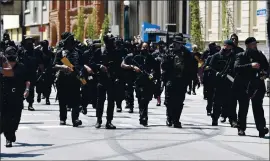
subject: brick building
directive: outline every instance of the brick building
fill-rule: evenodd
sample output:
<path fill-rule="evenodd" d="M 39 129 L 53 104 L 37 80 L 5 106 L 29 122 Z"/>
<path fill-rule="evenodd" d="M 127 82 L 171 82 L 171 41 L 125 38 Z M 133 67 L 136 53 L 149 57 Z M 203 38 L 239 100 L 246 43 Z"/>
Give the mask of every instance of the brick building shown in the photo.
<path fill-rule="evenodd" d="M 88 15 L 92 13 L 93 8 L 96 8 L 98 16 L 97 19 L 99 28 L 101 28 L 105 13 L 105 5 L 104 1 L 99 0 L 93 1 L 95 0 L 77 0 L 63 1 L 54 0 L 50 1 L 50 15 L 49 19 L 50 23 L 50 31 L 51 45 L 54 46 L 61 40 L 61 33 L 65 32 L 66 31 L 72 32 L 76 29 L 77 17 L 79 9 L 80 8 L 82 8 L 85 16 L 85 28 L 87 25 L 88 19 Z"/>

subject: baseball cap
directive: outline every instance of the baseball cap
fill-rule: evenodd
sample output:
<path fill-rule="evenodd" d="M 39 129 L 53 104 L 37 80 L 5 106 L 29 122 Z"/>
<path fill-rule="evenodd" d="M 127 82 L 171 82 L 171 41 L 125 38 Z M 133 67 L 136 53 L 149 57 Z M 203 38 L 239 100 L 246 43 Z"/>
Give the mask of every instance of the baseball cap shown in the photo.
<path fill-rule="evenodd" d="M 248 37 L 245 41 L 245 43 L 246 45 L 252 43 L 256 42 L 254 43 L 260 43 L 253 37 Z"/>

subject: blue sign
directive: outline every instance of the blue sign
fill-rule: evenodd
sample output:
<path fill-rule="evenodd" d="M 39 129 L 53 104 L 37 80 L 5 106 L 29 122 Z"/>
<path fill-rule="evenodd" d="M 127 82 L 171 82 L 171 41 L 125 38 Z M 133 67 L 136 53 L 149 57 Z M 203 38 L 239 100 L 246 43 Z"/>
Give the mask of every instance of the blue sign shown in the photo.
<path fill-rule="evenodd" d="M 186 43 L 185 46 L 191 53 L 192 51 L 192 44 L 190 43 Z"/>
<path fill-rule="evenodd" d="M 148 42 L 149 38 L 149 34 L 144 32 L 149 31 L 158 31 L 160 30 L 160 26 L 152 24 L 145 22 L 143 22 L 142 27 L 141 33 L 141 37 L 144 42 Z M 156 36 L 156 42 L 160 41 L 159 40 L 159 36 Z"/>
<path fill-rule="evenodd" d="M 267 10 L 265 9 L 260 9 L 258 10 L 257 11 L 257 16 L 266 16 L 267 12 Z"/>

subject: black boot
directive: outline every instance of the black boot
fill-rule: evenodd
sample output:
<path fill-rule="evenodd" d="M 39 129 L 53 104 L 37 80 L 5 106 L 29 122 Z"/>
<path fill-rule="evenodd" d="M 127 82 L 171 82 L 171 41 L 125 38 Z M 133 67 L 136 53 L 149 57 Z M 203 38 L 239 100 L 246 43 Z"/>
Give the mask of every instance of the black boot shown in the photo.
<path fill-rule="evenodd" d="M 187 94 L 190 95 L 191 95 L 191 91 L 188 91 Z"/>
<path fill-rule="evenodd" d="M 46 105 L 50 105 L 50 101 L 49 98 L 46 98 Z"/>
<path fill-rule="evenodd" d="M 41 94 L 38 94 L 37 98 L 37 102 L 40 103 L 41 101 Z"/>
<path fill-rule="evenodd" d="M 226 117 L 221 117 L 221 122 L 224 123 L 226 122 Z"/>
<path fill-rule="evenodd" d="M 33 104 L 31 103 L 29 103 L 28 108 L 29 111 L 35 111 L 34 107 L 33 109 Z"/>
<path fill-rule="evenodd" d="M 73 123 L 73 127 L 77 127 L 81 125 L 82 125 L 82 121 L 80 120 L 75 120 Z"/>
<path fill-rule="evenodd" d="M 16 142 L 16 137 L 15 133 L 13 133 L 10 141 L 12 142 Z"/>
<path fill-rule="evenodd" d="M 232 128 L 237 128 L 238 126 L 237 122 L 235 121 L 231 121 L 231 123 L 230 124 Z"/>
<path fill-rule="evenodd" d="M 117 107 L 117 112 L 122 112 L 122 108 L 121 107 Z"/>
<path fill-rule="evenodd" d="M 112 121 L 107 121 L 106 126 L 105 125 L 106 129 L 116 129 L 116 127 L 110 122 Z"/>
<path fill-rule="evenodd" d="M 140 119 L 140 124 L 146 127 L 147 125 L 148 127 L 148 121 L 145 119 Z"/>
<path fill-rule="evenodd" d="M 60 125 L 66 125 L 66 121 L 61 120 L 60 123 Z"/>
<path fill-rule="evenodd" d="M 196 95 L 196 92 L 194 90 L 192 94 L 195 95 Z"/>
<path fill-rule="evenodd" d="M 135 112 L 133 111 L 133 107 L 131 107 L 128 112 L 131 113 Z"/>
<path fill-rule="evenodd" d="M 8 140 L 6 140 L 6 146 L 7 148 L 12 147 L 12 141 Z"/>
<path fill-rule="evenodd" d="M 212 119 L 212 126 L 218 126 L 218 120 L 214 119 Z"/>
<path fill-rule="evenodd" d="M 87 107 L 83 106 L 82 108 L 82 112 L 85 116 L 86 115 L 88 111 L 87 112 Z"/>
<path fill-rule="evenodd" d="M 98 119 L 95 125 L 95 128 L 101 128 L 102 122 L 102 120 L 100 119 Z"/>
<path fill-rule="evenodd" d="M 259 136 L 260 138 L 264 138 L 267 133 L 268 135 L 269 129 L 265 127 L 264 129 L 259 132 Z"/>
<path fill-rule="evenodd" d="M 166 121 L 166 125 L 169 127 L 173 126 L 172 125 L 172 121 L 168 119 Z"/>
<path fill-rule="evenodd" d="M 238 135 L 241 136 L 245 136 L 246 135 L 244 130 L 240 130 L 239 128 L 238 133 Z"/>
<path fill-rule="evenodd" d="M 177 121 L 173 123 L 173 127 L 176 128 L 182 128 L 181 122 Z"/>

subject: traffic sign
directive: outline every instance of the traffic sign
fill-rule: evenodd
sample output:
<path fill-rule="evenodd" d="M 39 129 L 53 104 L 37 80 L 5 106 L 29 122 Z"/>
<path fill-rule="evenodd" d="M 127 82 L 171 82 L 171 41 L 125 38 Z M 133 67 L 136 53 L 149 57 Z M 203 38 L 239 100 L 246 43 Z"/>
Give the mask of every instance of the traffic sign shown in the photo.
<path fill-rule="evenodd" d="M 257 16 L 266 16 L 267 12 L 267 10 L 265 9 L 260 9 L 258 10 L 257 11 Z"/>
<path fill-rule="evenodd" d="M 45 32 L 46 31 L 46 27 L 44 26 L 39 26 L 39 32 Z"/>

